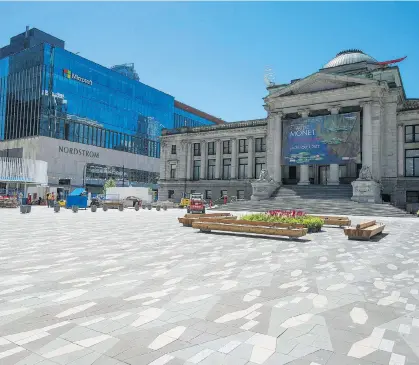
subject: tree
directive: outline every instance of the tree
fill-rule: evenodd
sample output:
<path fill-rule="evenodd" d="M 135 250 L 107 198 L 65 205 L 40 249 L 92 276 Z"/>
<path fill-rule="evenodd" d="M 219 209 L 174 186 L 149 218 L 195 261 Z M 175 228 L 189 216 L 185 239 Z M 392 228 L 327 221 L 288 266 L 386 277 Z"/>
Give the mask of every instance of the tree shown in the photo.
<path fill-rule="evenodd" d="M 116 187 L 116 183 L 114 179 L 111 178 L 107 180 L 106 181 L 104 185 L 104 192 L 106 195 L 106 190 L 109 188 Z"/>

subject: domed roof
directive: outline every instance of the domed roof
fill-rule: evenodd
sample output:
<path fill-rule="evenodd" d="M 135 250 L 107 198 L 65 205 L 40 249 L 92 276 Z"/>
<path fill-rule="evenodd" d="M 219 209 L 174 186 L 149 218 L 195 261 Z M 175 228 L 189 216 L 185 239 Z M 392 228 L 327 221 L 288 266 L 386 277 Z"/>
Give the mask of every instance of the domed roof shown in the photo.
<path fill-rule="evenodd" d="M 329 68 L 334 67 L 361 62 L 365 61 L 369 63 L 377 63 L 377 60 L 370 56 L 359 50 L 354 49 L 352 50 L 346 50 L 338 53 L 335 58 L 328 62 L 323 68 Z"/>

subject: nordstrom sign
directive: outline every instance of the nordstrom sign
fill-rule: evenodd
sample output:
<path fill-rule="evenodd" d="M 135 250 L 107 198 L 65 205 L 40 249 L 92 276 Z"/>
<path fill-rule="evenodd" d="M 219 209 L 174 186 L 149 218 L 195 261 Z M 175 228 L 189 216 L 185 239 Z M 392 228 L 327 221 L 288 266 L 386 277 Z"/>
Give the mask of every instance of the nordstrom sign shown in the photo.
<path fill-rule="evenodd" d="M 91 86 L 93 84 L 92 80 L 89 80 L 81 77 L 71 71 L 67 69 L 63 69 L 63 73 L 65 77 L 69 79 L 73 79 Z"/>
<path fill-rule="evenodd" d="M 95 152 L 82 149 L 59 146 L 59 152 L 67 154 L 70 154 L 83 156 L 95 158 L 99 158 L 99 152 Z"/>

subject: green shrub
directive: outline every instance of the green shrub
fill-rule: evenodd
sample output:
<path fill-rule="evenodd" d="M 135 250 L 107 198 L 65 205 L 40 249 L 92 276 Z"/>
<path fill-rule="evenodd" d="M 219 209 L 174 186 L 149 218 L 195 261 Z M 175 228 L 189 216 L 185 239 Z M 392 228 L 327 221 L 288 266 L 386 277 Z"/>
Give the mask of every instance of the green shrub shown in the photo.
<path fill-rule="evenodd" d="M 308 232 L 312 233 L 313 232 L 319 232 L 325 222 L 320 218 L 308 216 L 290 217 L 279 216 L 271 215 L 264 213 L 253 213 L 251 214 L 246 214 L 239 219 L 241 219 L 249 221 L 253 221 L 278 223 L 302 224 L 304 227 L 308 228 Z"/>

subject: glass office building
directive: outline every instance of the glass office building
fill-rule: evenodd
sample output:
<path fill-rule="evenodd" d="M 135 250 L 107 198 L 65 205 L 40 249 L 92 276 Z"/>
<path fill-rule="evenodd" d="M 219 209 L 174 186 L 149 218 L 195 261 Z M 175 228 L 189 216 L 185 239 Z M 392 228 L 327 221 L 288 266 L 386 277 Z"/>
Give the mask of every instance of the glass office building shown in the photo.
<path fill-rule="evenodd" d="M 12 38 L 11 44 L 0 49 L 0 141 L 18 141 L 38 137 L 46 137 L 68 147 L 61 146 L 60 151 L 92 150 L 96 148 L 103 148 L 107 150 L 99 153 L 108 161 L 85 161 L 83 181 L 97 180 L 99 186 L 106 177 L 116 177 L 134 184 L 147 183 L 156 183 L 158 176 L 158 168 L 153 160 L 160 157 L 160 136 L 162 128 L 171 129 L 186 123 L 187 126 L 205 125 L 219 123 L 218 119 L 182 103 L 175 101 L 174 97 L 138 81 L 136 77 L 129 77 L 119 70 L 113 70 L 86 59 L 64 49 L 64 41 L 47 34 L 34 28 Z M 0 148 L 7 155 L 9 150 L 19 151 L 20 145 L 3 143 Z M 110 156 L 107 151 L 117 151 L 127 154 L 123 159 L 131 161 L 128 167 L 124 161 L 117 163 L 122 157 Z M 67 182 L 74 178 L 55 172 L 56 176 Z M 141 157 L 137 161 L 142 161 L 140 165 L 131 158 L 135 155 L 150 158 L 146 161 Z M 76 146 L 72 147 L 75 143 L 88 146 Z M 107 164 L 109 160 L 113 160 L 112 165 Z"/>
<path fill-rule="evenodd" d="M 159 157 L 159 142 L 157 136 L 148 133 L 154 126 L 168 128 L 173 127 L 174 98 L 169 95 L 60 48 L 44 43 L 0 60 L 0 108 L 2 112 L 0 122 L 2 140 L 13 139 L 39 135 L 154 157 Z"/>

